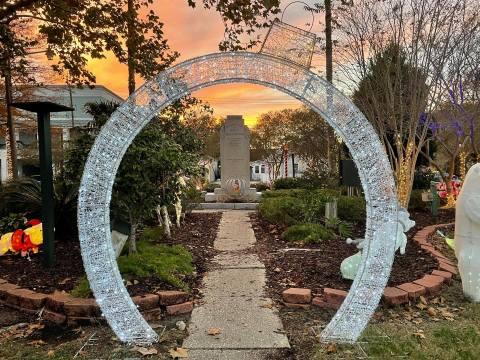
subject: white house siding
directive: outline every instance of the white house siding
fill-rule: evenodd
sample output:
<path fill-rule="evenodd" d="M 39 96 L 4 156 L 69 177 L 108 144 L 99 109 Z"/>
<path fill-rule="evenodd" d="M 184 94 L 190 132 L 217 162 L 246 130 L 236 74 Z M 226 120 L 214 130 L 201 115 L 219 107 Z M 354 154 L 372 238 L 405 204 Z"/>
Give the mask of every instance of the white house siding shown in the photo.
<path fill-rule="evenodd" d="M 287 169 L 287 174 L 285 168 L 285 163 L 282 164 L 278 178 L 293 177 L 294 173 L 293 166 L 295 166 L 295 177 L 301 177 L 306 169 L 306 163 L 302 159 L 297 156 L 294 157 L 294 163 L 292 160 L 291 154 L 288 158 Z M 251 175 L 251 180 L 266 183 L 271 183 L 271 176 L 269 170 L 269 166 L 267 162 L 263 160 L 258 160 L 250 163 Z"/>
<path fill-rule="evenodd" d="M 85 105 L 92 102 L 113 101 L 121 104 L 124 100 L 107 88 L 101 85 L 96 86 L 92 88 L 88 87 L 79 88 L 71 87 L 72 99 L 70 95 L 69 87 L 65 85 L 45 85 L 47 86 L 38 87 L 33 90 L 33 97 L 32 101 L 50 101 L 74 108 L 73 117 L 72 122 L 72 112 L 51 113 L 51 124 L 52 128 L 61 128 L 64 142 L 70 140 L 70 130 L 73 126 L 78 127 L 86 126 L 89 122 L 93 120 L 92 116 L 85 112 Z M 6 152 L 2 146 L 2 142 L 0 142 L 0 181 L 3 182 L 7 180 L 6 161 Z M 19 159 L 19 175 L 23 174 L 21 159 Z M 21 142 L 22 138 L 19 134 L 19 129 L 16 129 L 16 138 Z"/>

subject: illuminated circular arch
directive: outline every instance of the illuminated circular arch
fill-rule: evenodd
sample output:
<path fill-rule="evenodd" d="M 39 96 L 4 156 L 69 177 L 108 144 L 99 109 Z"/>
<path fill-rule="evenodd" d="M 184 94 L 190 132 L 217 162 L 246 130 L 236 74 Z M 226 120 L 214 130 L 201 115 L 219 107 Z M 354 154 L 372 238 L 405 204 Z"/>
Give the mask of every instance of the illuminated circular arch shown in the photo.
<path fill-rule="evenodd" d="M 97 137 L 86 163 L 79 194 L 78 215 L 79 234 L 84 265 L 92 290 L 105 318 L 121 341 L 138 344 L 151 343 L 157 340 L 157 335 L 144 319 L 131 299 L 123 283 L 117 264 L 111 240 L 109 211 L 112 189 L 117 171 L 123 156 L 135 137 L 156 114 L 174 101 L 191 92 L 218 84 L 243 82 L 263 85 L 283 92 L 301 101 L 323 117 L 343 139 L 350 151 L 359 171 L 367 204 L 367 221 L 362 263 L 348 295 L 341 307 L 321 335 L 323 341 L 354 342 L 368 323 L 379 302 L 391 270 L 395 249 L 397 218 L 397 201 L 393 175 L 384 149 L 372 126 L 358 109 L 341 92 L 313 72 L 294 64 L 268 55 L 244 52 L 227 52 L 207 55 L 189 60 L 164 71 L 141 87 L 114 112 Z"/>

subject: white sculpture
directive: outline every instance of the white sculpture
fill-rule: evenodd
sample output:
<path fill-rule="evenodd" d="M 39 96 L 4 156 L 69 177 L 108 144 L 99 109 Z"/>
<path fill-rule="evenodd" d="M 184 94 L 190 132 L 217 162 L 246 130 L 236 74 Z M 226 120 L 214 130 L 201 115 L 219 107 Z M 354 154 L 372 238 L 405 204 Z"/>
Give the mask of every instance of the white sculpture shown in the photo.
<path fill-rule="evenodd" d="M 349 244 L 356 244 L 360 251 L 353 255 L 343 260 L 341 264 L 341 272 L 344 279 L 354 280 L 361 262 L 362 260 L 362 251 L 365 239 L 359 239 L 353 240 L 349 238 L 345 241 Z M 407 241 L 407 236 L 404 234 L 415 225 L 415 221 L 410 219 L 408 211 L 400 206 L 398 214 L 398 221 L 395 252 L 399 249 L 401 254 L 405 254 L 405 252 Z"/>
<path fill-rule="evenodd" d="M 464 294 L 474 302 L 480 302 L 480 163 L 478 163 L 468 170 L 460 195 L 457 200 L 456 205 L 455 240 L 455 251 L 458 263 Z"/>

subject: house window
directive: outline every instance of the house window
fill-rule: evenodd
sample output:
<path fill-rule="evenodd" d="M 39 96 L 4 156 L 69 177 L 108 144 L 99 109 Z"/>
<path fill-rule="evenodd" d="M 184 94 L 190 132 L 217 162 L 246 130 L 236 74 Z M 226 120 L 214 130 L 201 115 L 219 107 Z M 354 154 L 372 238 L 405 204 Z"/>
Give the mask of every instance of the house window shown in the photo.
<path fill-rule="evenodd" d="M 259 174 L 260 172 L 260 168 L 257 164 L 255 167 L 255 174 Z"/>
<path fill-rule="evenodd" d="M 261 173 L 264 174 L 265 174 L 265 165 L 261 165 Z"/>

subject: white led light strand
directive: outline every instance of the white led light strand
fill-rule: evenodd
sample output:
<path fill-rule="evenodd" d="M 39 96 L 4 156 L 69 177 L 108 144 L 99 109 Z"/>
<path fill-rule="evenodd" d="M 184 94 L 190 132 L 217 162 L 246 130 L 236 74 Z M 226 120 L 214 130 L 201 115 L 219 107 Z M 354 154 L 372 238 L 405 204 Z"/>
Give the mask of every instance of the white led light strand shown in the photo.
<path fill-rule="evenodd" d="M 314 73 L 303 67 L 269 55 L 244 52 L 233 52 L 206 55 L 182 63 L 161 73 L 154 79 L 146 83 L 123 103 L 104 126 L 97 138 L 86 163 L 79 194 L 78 215 L 79 234 L 84 265 L 92 290 L 104 316 L 121 341 L 138 344 L 148 344 L 158 340 L 158 336 L 146 322 L 129 296 L 119 272 L 111 240 L 109 210 L 113 183 L 120 163 L 125 152 L 141 129 L 159 112 L 174 101 L 191 92 L 218 84 L 243 82 L 260 84 L 288 94 L 301 101 L 325 118 L 346 143 L 357 166 L 364 190 L 367 204 L 367 222 L 362 263 L 348 295 L 340 309 L 321 335 L 323 341 L 353 342 L 358 338 L 378 305 L 389 276 L 394 256 L 397 220 L 397 202 L 393 174 L 384 150 L 374 129 L 359 110 L 337 89 Z"/>

